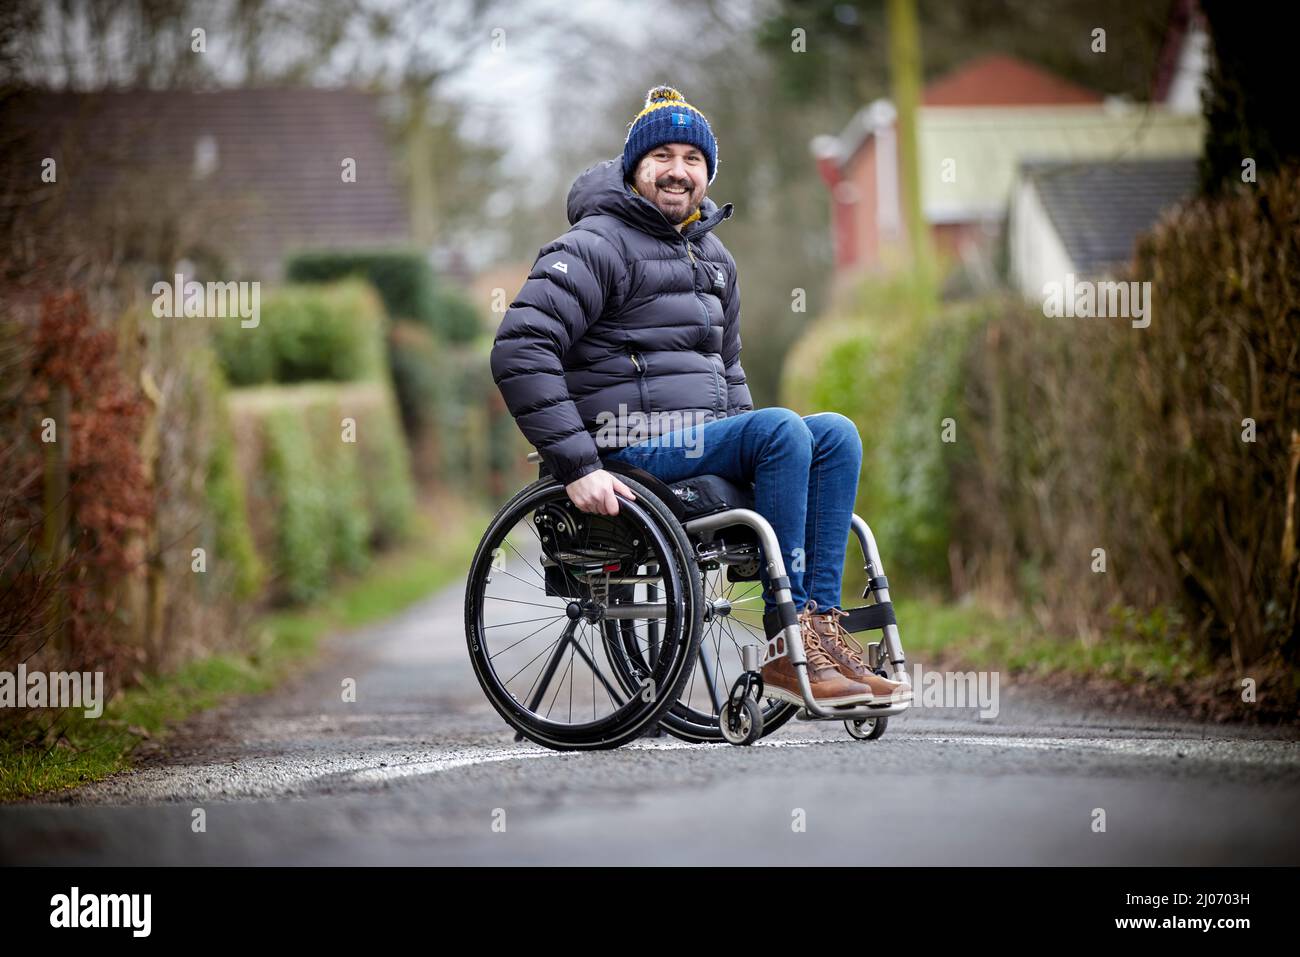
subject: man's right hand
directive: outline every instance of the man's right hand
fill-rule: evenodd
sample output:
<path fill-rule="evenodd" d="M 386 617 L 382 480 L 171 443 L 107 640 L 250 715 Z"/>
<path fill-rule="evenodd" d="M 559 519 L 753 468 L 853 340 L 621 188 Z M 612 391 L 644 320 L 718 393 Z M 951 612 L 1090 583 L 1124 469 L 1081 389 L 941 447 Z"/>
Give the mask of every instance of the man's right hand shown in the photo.
<path fill-rule="evenodd" d="M 635 501 L 636 496 L 617 476 L 603 469 L 598 469 L 574 481 L 566 486 L 566 491 L 571 501 L 583 512 L 610 516 L 617 515 L 619 508 L 615 492 Z"/>

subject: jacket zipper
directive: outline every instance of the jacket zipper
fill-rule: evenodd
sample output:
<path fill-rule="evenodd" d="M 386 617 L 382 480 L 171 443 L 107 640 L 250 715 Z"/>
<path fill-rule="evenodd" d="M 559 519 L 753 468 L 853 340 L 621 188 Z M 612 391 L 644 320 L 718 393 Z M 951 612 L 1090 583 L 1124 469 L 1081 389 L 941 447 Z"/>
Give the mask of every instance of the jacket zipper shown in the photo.
<path fill-rule="evenodd" d="M 635 351 L 629 351 L 629 356 L 636 370 L 638 387 L 642 407 L 641 411 L 648 416 L 650 413 L 648 395 L 644 376 L 645 368 L 641 358 Z"/>

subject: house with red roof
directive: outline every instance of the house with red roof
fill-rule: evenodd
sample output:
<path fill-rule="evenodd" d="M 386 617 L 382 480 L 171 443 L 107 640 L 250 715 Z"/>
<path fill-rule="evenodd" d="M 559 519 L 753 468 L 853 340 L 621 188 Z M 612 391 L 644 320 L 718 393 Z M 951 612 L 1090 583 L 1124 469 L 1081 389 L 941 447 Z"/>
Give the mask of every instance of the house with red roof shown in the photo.
<path fill-rule="evenodd" d="M 1138 105 L 1117 101 L 1011 56 L 991 55 L 972 60 L 925 86 L 916 122 L 923 213 L 936 255 L 980 271 L 991 271 L 1004 232 L 1009 200 L 1021 166 L 1026 161 L 1100 161 L 1123 158 L 1196 156 L 1202 139 L 1201 116 L 1166 108 L 1163 104 Z M 838 135 L 817 136 L 811 147 L 830 195 L 836 289 L 865 274 L 888 272 L 905 261 L 906 239 L 900 192 L 895 108 L 884 98 L 862 108 Z"/>

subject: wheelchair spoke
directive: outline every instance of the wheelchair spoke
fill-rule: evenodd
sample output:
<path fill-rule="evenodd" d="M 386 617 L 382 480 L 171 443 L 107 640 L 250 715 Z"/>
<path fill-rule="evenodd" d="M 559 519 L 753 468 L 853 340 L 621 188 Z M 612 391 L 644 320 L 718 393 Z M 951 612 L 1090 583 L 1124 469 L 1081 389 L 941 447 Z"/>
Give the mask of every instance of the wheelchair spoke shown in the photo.
<path fill-rule="evenodd" d="M 517 547 L 507 538 L 503 544 L 507 545 L 517 555 L 527 568 L 535 574 L 540 582 L 544 587 L 545 583 L 544 576 L 520 553 Z"/>
<path fill-rule="evenodd" d="M 595 720 L 596 714 L 596 706 L 597 700 L 595 690 L 595 673 L 593 669 L 592 682 L 592 689 L 591 693 L 592 697 L 592 714 L 593 720 Z M 594 637 L 587 631 L 587 636 L 593 647 L 593 656 L 594 654 Z"/>
<path fill-rule="evenodd" d="M 716 676 L 719 666 L 718 656 L 715 649 L 709 647 L 707 640 L 703 640 L 700 645 L 699 655 L 700 671 L 704 678 L 708 692 L 715 708 L 715 713 L 720 711 L 724 700 L 719 692 Z"/>
<path fill-rule="evenodd" d="M 530 695 L 536 685 L 536 694 L 530 697 L 528 708 L 535 713 L 549 687 L 565 651 L 572 640 L 573 632 L 576 626 L 576 621 L 570 620 L 560 637 L 554 644 L 554 649 L 546 665 L 531 685 L 529 689 Z M 545 648 L 542 653 L 534 657 L 534 662 L 545 653 Z M 540 677 L 540 686 L 537 685 Z"/>
<path fill-rule="evenodd" d="M 765 640 L 751 621 L 762 613 L 751 605 L 762 600 L 761 584 L 751 582 L 730 582 L 725 565 L 701 570 L 705 603 L 714 605 L 714 611 L 706 623 L 692 676 L 680 700 L 703 720 L 719 714 L 734 680 L 742 671 L 742 649 L 749 641 L 741 642 L 736 628 L 742 629 L 762 644 Z M 698 699 L 695 693 L 696 672 L 703 687 Z"/>
<path fill-rule="evenodd" d="M 504 601 L 509 602 L 554 610 L 562 614 L 566 611 L 563 606 L 551 605 L 525 601 L 490 595 L 485 595 L 484 598 L 500 601 Z"/>
<path fill-rule="evenodd" d="M 530 583 L 507 571 L 503 568 L 498 568 L 495 570 L 529 587 L 533 587 Z M 544 585 L 544 577 L 542 580 Z"/>
<path fill-rule="evenodd" d="M 589 654 L 580 642 L 575 642 L 575 647 L 579 656 L 583 659 L 593 673 L 593 680 L 598 679 L 612 700 L 615 696 L 619 698 L 617 705 L 621 706 L 624 702 L 618 695 L 596 663 L 593 656 Z"/>
<path fill-rule="evenodd" d="M 549 718 L 553 709 L 560 692 L 564 685 L 564 680 L 569 674 L 571 670 L 573 661 L 573 642 L 571 638 L 568 642 L 569 652 L 569 659 L 564 672 L 561 676 L 559 682 L 556 686 L 556 691 L 551 700 L 551 704 L 548 708 L 545 716 Z M 544 692 L 544 688 L 538 690 Z M 570 710 L 570 722 L 571 720 L 571 708 Z"/>
<path fill-rule="evenodd" d="M 489 655 L 489 660 L 493 660 L 499 655 L 508 651 L 542 631 L 548 626 L 543 624 L 538 629 L 521 639 L 502 649 L 501 650 Z M 567 616 L 560 615 L 548 620 L 548 624 L 552 624 L 556 621 Z"/>
<path fill-rule="evenodd" d="M 509 626 L 514 625 L 531 623 L 539 621 L 546 621 L 553 622 L 561 618 L 567 617 L 562 613 L 552 616 L 546 616 L 530 619 L 525 619 L 516 621 L 499 623 L 484 626 L 485 630 Z"/>
<path fill-rule="evenodd" d="M 561 653 L 568 637 L 566 628 L 566 634 L 563 634 L 531 659 L 518 671 L 505 682 L 507 686 L 524 671 L 550 650 L 558 646 L 557 653 Z M 530 684 L 529 692 L 534 686 Z M 538 681 L 535 677 L 534 684 Z"/>

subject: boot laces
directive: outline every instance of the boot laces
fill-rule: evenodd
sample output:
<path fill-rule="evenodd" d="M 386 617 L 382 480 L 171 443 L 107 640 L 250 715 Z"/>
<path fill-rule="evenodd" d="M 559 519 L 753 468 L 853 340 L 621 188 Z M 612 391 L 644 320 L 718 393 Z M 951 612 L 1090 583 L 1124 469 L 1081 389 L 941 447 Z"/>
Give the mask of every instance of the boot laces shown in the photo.
<path fill-rule="evenodd" d="M 862 647 L 842 625 L 842 619 L 848 616 L 847 612 L 837 608 L 831 608 L 825 615 L 827 621 L 831 623 L 833 627 L 829 635 L 823 636 L 830 638 L 831 642 L 857 665 L 867 667 L 862 655 L 863 651 Z"/>
<path fill-rule="evenodd" d="M 807 660 L 810 670 L 819 671 L 828 668 L 835 669 L 836 665 L 832 656 L 826 651 L 821 642 L 822 636 L 815 628 L 811 620 L 811 616 L 816 608 L 815 603 L 810 602 L 809 607 L 799 614 L 802 626 L 802 632 Z"/>

